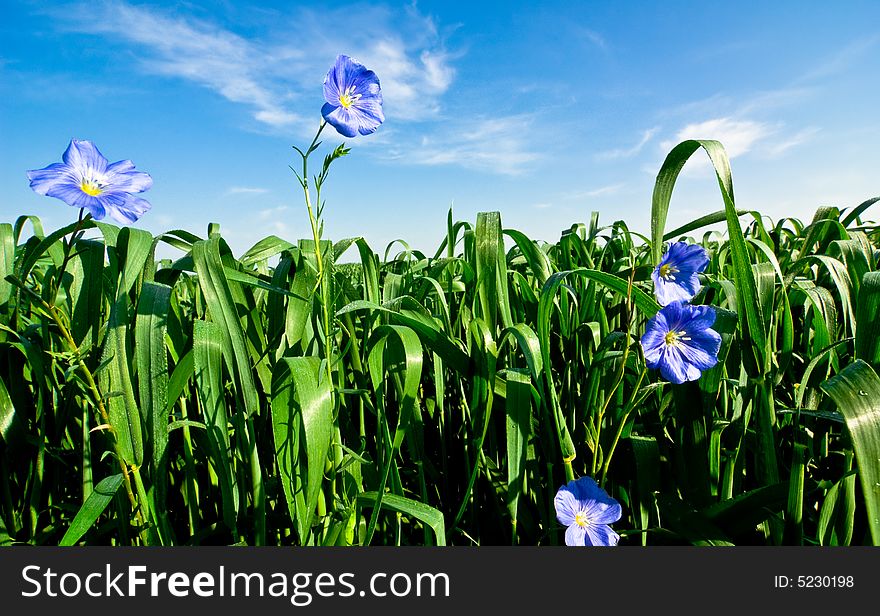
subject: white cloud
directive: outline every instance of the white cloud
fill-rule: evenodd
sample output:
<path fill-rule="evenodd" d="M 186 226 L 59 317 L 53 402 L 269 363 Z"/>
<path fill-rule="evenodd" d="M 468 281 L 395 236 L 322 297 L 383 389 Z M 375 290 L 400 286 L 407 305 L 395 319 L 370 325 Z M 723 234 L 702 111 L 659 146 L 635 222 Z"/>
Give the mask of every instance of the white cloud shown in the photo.
<path fill-rule="evenodd" d="M 284 205 L 271 208 L 263 209 L 258 212 L 258 219 L 261 221 L 266 221 L 276 219 L 290 209 L 288 206 L 282 206 Z"/>
<path fill-rule="evenodd" d="M 614 149 L 597 154 L 596 158 L 606 160 L 615 159 L 630 158 L 637 155 L 654 136 L 659 131 L 659 127 L 654 127 L 644 131 L 639 141 L 634 145 L 628 148 Z"/>
<path fill-rule="evenodd" d="M 666 141 L 660 144 L 661 149 L 666 153 L 682 141 L 693 139 L 720 141 L 731 159 L 749 152 L 756 143 L 776 132 L 777 128 L 768 124 L 749 120 L 741 120 L 728 117 L 723 117 L 686 125 L 676 135 L 674 141 Z"/>
<path fill-rule="evenodd" d="M 248 106 L 255 121 L 273 129 L 298 129 L 304 133 L 312 131 L 322 101 L 320 84 L 339 51 L 354 57 L 379 74 L 387 113 L 399 120 L 427 119 L 440 112 L 440 98 L 452 84 L 455 73 L 450 63 L 453 56 L 447 52 L 432 20 L 418 14 L 413 6 L 402 11 L 364 5 L 332 10 L 298 9 L 290 15 L 277 15 L 270 32 L 259 38 L 246 38 L 211 21 L 179 16 L 166 9 L 134 5 L 121 0 L 108 0 L 99 3 L 85 2 L 47 10 L 62 27 L 79 32 L 106 35 L 133 45 L 141 59 L 140 66 L 145 72 L 184 79 L 209 89 L 230 101 Z M 357 21 L 369 25 L 363 28 L 339 27 L 352 22 L 352 10 L 358 10 Z"/>
<path fill-rule="evenodd" d="M 808 127 L 785 139 L 780 140 L 769 145 L 766 149 L 766 154 L 770 157 L 775 157 L 779 156 L 793 148 L 807 142 L 821 130 L 816 127 Z"/>
<path fill-rule="evenodd" d="M 820 79 L 834 75 L 847 69 L 874 48 L 880 41 L 880 35 L 874 35 L 856 40 L 819 62 L 798 79 L 799 82 Z"/>
<path fill-rule="evenodd" d="M 541 158 L 539 153 L 532 151 L 525 136 L 529 134 L 533 118 L 528 114 L 490 118 L 478 118 L 464 122 L 450 123 L 443 136 L 424 136 L 420 143 L 391 152 L 391 157 L 396 160 L 423 165 L 456 165 L 471 169 L 509 175 L 517 175 L 527 170 L 531 164 Z"/>
<path fill-rule="evenodd" d="M 566 200 L 575 200 L 587 198 L 594 198 L 613 195 L 619 193 L 626 185 L 622 183 L 618 183 L 616 184 L 608 185 L 593 189 L 581 191 L 575 191 L 564 194 L 562 198 Z"/>
<path fill-rule="evenodd" d="M 599 48 L 604 51 L 608 50 L 608 45 L 605 39 L 602 35 L 595 31 L 587 28 L 581 28 L 580 32 L 586 39 Z"/>
<path fill-rule="evenodd" d="M 247 187 L 235 186 L 228 189 L 227 188 L 226 195 L 261 194 L 269 193 L 269 189 L 256 187 Z"/>

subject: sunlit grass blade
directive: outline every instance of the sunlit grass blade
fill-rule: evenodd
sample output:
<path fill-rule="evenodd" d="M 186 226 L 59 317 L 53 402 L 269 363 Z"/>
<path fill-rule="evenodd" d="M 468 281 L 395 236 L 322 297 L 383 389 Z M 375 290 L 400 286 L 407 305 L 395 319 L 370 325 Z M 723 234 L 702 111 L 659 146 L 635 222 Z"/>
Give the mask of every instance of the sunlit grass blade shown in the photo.
<path fill-rule="evenodd" d="M 273 376 L 271 409 L 276 461 L 288 508 L 299 537 L 303 543 L 311 542 L 311 528 L 321 488 L 323 471 L 330 445 L 333 430 L 332 401 L 329 384 L 325 381 L 319 383 L 320 359 L 312 357 L 283 358 L 277 365 Z"/>
<path fill-rule="evenodd" d="M 59 543 L 60 546 L 71 546 L 77 543 L 82 537 L 93 525 L 104 511 L 124 481 L 121 473 L 104 478 L 98 483 L 76 515 Z"/>
<path fill-rule="evenodd" d="M 860 360 L 857 360 L 838 374 L 822 384 L 822 388 L 835 402 L 839 410 L 844 415 L 855 453 L 871 537 L 874 545 L 880 546 L 880 428 L 880 378 L 868 364 Z"/>

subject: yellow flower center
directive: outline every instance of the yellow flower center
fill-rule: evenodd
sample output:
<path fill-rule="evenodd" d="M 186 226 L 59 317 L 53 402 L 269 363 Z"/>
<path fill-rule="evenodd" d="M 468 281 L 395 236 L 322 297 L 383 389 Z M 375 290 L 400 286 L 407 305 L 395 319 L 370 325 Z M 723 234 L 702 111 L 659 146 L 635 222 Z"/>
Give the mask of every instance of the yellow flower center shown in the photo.
<path fill-rule="evenodd" d="M 100 185 L 96 180 L 88 178 L 83 178 L 80 184 L 80 189 L 85 193 L 89 195 L 94 197 L 99 195 L 102 193 L 102 189 Z"/>
<path fill-rule="evenodd" d="M 665 280 L 675 280 L 675 274 L 679 272 L 678 268 L 675 267 L 669 264 L 665 264 L 660 266 L 659 271 L 659 276 Z"/>
<path fill-rule="evenodd" d="M 339 100 L 340 105 L 345 108 L 348 109 L 361 98 L 362 94 L 354 94 L 354 86 L 348 86 L 344 92 L 340 95 Z"/>
<path fill-rule="evenodd" d="M 681 345 L 681 341 L 689 341 L 692 339 L 688 336 L 686 336 L 686 331 L 670 331 L 665 334 L 664 339 L 667 346 L 671 346 L 676 347 Z"/>
<path fill-rule="evenodd" d="M 585 512 L 581 511 L 576 514 L 575 518 L 575 522 L 578 526 L 583 527 L 587 527 L 590 523 L 588 518 Z"/>

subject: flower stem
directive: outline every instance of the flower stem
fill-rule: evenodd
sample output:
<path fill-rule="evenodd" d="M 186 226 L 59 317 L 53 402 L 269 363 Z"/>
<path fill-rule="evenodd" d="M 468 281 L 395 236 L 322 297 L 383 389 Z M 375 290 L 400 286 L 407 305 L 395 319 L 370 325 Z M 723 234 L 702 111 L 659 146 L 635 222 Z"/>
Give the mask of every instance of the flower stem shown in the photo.
<path fill-rule="evenodd" d="M 112 436 L 113 447 L 122 472 L 126 492 L 133 511 L 136 515 L 139 527 L 139 535 L 144 545 L 149 543 L 146 532 L 147 526 L 142 510 L 134 493 L 128 466 L 125 461 L 114 430 L 110 422 L 109 416 L 93 375 L 80 355 L 79 349 L 70 332 L 63 320 L 59 311 L 30 289 L 20 283 L 16 285 L 28 293 L 31 297 L 53 321 L 59 329 L 61 335 L 74 357 L 79 371 L 85 380 L 88 389 L 98 409 L 103 424 L 107 426 Z"/>
<path fill-rule="evenodd" d="M 308 182 L 308 156 L 316 149 L 319 137 L 326 125 L 326 121 L 322 120 L 318 130 L 310 146 L 302 156 L 303 161 L 301 181 L 313 236 L 318 274 L 317 287 L 323 287 L 326 273 L 323 261 L 321 245 L 321 233 L 319 225 L 319 220 L 315 213 L 311 200 L 311 193 Z M 331 356 L 332 352 L 329 307 L 329 299 L 322 288 L 321 298 L 322 314 L 322 320 L 325 336 L 325 359 L 328 382 L 332 393 L 334 390 L 332 376 Z M 320 203 L 315 204 L 320 208 Z"/>

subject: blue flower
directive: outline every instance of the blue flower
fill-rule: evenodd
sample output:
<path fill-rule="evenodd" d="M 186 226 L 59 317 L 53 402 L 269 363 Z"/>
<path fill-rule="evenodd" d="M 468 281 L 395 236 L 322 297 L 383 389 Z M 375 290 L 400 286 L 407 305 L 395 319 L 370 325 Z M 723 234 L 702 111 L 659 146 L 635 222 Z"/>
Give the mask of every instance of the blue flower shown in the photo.
<path fill-rule="evenodd" d="M 323 88 L 326 103 L 322 106 L 322 114 L 325 120 L 336 128 L 339 133 L 349 138 L 373 133 L 384 122 L 383 101 L 379 80 L 375 73 L 357 61 L 345 55 L 339 55 L 325 78 Z"/>
<path fill-rule="evenodd" d="M 39 194 L 60 199 L 71 206 L 88 210 L 94 219 L 100 220 L 107 216 L 111 219 L 122 224 L 132 223 L 152 207 L 149 202 L 133 195 L 147 190 L 152 186 L 152 179 L 149 174 L 136 170 L 131 160 L 122 160 L 111 164 L 90 141 L 72 140 L 63 155 L 63 162 L 52 164 L 43 169 L 28 171 L 27 175 L 32 189 Z"/>
<path fill-rule="evenodd" d="M 569 481 L 567 485 L 560 487 L 554 501 L 558 521 L 568 527 L 565 534 L 566 546 L 616 546 L 620 536 L 608 526 L 619 520 L 622 514 L 621 505 L 610 496 L 590 477 L 581 477 L 580 479 Z"/>
<path fill-rule="evenodd" d="M 704 271 L 709 262 L 709 258 L 705 249 L 698 245 L 677 242 L 671 244 L 652 274 L 652 278 L 654 282 L 654 293 L 658 303 L 664 306 L 676 301 L 690 301 L 700 289 L 700 284 L 697 273 Z"/>
<path fill-rule="evenodd" d="M 700 378 L 702 371 L 717 365 L 721 336 L 710 327 L 715 323 L 716 313 L 712 306 L 695 306 L 681 302 L 673 302 L 664 307 L 649 320 L 641 342 L 647 366 L 652 369 L 659 368 L 662 377 L 668 381 L 678 384 Z"/>

